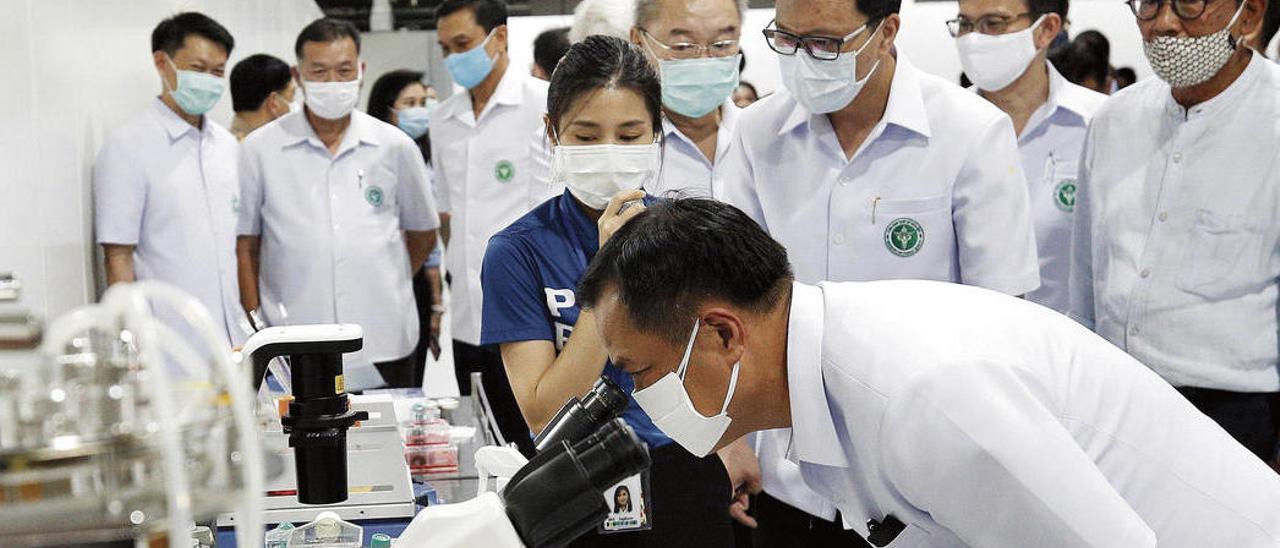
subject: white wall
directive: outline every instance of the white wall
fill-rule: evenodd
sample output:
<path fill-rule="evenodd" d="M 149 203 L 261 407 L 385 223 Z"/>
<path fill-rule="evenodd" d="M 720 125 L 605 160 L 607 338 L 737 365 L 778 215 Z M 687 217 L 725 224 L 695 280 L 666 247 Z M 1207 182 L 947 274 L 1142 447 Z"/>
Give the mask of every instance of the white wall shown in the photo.
<path fill-rule="evenodd" d="M 264 51 L 291 61 L 293 42 L 299 30 L 322 12 L 309 0 L 4 0 L 5 17 L 0 17 L 0 63 L 8 75 L 0 80 L 0 196 L 0 270 L 16 270 L 26 285 L 23 304 L 50 318 L 96 298 L 90 187 L 91 166 L 105 133 L 146 107 L 161 87 L 151 61 L 150 32 L 160 20 L 179 11 L 196 10 L 215 18 L 230 30 L 238 42 L 228 65 L 250 54 Z M 232 117 L 229 95 L 211 112 L 212 119 L 225 123 Z"/>

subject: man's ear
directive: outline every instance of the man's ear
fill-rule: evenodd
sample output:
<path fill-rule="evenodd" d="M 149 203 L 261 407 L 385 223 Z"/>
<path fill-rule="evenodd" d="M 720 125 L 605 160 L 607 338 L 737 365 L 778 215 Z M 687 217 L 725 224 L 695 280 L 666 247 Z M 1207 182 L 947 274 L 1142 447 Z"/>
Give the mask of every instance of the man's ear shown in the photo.
<path fill-rule="evenodd" d="M 153 64 L 161 78 L 166 90 L 172 89 L 176 88 L 176 71 L 170 64 L 167 54 L 162 51 L 155 51 L 153 54 Z"/>
<path fill-rule="evenodd" d="M 500 25 L 494 29 L 494 42 L 499 46 L 498 51 L 504 52 L 508 50 L 508 25 Z"/>
<path fill-rule="evenodd" d="M 703 312 L 702 319 L 702 324 L 715 330 L 717 336 L 711 339 L 717 347 L 717 353 L 726 357 L 729 364 L 739 361 L 746 348 L 746 336 L 745 325 L 741 317 L 734 311 L 721 307 L 714 307 Z"/>
<path fill-rule="evenodd" d="M 1059 14 L 1053 13 L 1048 13 L 1045 17 L 1040 26 L 1035 32 L 1035 42 L 1038 50 L 1043 50 L 1048 48 L 1056 37 L 1064 28 L 1065 22 Z"/>
<path fill-rule="evenodd" d="M 879 29 L 879 33 L 883 38 L 878 53 L 882 56 L 891 54 L 898 33 L 900 29 L 901 19 L 899 15 L 895 13 L 886 16 Z"/>

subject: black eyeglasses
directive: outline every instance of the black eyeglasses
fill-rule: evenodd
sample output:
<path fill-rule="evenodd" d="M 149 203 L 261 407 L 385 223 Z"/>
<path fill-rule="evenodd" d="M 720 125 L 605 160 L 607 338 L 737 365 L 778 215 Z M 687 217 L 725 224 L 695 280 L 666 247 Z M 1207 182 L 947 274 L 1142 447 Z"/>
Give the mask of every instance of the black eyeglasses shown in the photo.
<path fill-rule="evenodd" d="M 1008 27 L 1011 23 L 1021 18 L 1035 16 L 1030 12 L 1009 16 L 998 14 L 988 14 L 973 20 L 963 17 L 958 17 L 945 22 L 951 37 L 957 37 L 976 31 L 981 34 L 994 35 L 1005 34 Z"/>
<path fill-rule="evenodd" d="M 1157 15 L 1162 4 L 1169 3 L 1175 15 L 1184 20 L 1191 20 L 1199 18 L 1203 13 L 1211 0 L 1125 0 L 1127 4 L 1138 20 L 1147 21 L 1154 19 Z"/>
<path fill-rule="evenodd" d="M 795 55 L 801 48 L 814 59 L 828 61 L 836 60 L 840 56 L 843 46 L 849 41 L 868 29 L 868 23 L 849 34 L 841 38 L 814 36 L 803 36 L 773 28 L 767 28 L 762 31 L 770 48 L 778 54 L 788 56 Z M 771 21 L 770 26 L 777 24 Z"/>

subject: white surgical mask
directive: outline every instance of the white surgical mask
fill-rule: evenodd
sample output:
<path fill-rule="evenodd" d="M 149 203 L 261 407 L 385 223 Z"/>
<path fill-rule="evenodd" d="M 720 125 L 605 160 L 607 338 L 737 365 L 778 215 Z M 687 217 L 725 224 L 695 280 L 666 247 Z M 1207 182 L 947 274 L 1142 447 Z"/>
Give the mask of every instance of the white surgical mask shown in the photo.
<path fill-rule="evenodd" d="M 639 189 L 657 177 L 661 167 L 661 145 L 656 143 L 637 145 L 604 144 L 600 145 L 559 145 L 554 148 L 553 171 L 555 179 L 565 185 L 573 196 L 592 209 L 603 210 L 614 195 L 621 191 Z"/>
<path fill-rule="evenodd" d="M 829 61 L 815 59 L 802 50 L 793 55 L 779 57 L 784 86 L 805 109 L 814 114 L 826 114 L 840 110 L 853 101 L 879 66 L 879 58 L 863 80 L 856 80 L 857 58 L 874 40 L 868 40 L 863 46 L 855 51 L 841 53 L 837 59 Z M 873 33 L 879 32 L 879 24 Z M 867 28 L 864 24 L 863 31 Z"/>
<path fill-rule="evenodd" d="M 1237 40 L 1231 38 L 1230 29 L 1242 11 L 1245 3 L 1241 2 L 1236 12 L 1224 28 L 1212 34 L 1198 37 L 1156 36 L 1152 41 L 1143 41 L 1144 53 L 1157 76 L 1174 88 L 1184 88 L 1200 84 L 1210 79 L 1222 69 L 1238 47 Z"/>
<path fill-rule="evenodd" d="M 732 420 L 726 413 L 734 394 L 741 363 L 734 363 L 727 391 L 720 413 L 711 417 L 704 416 L 696 410 L 683 384 L 700 323 L 700 319 L 695 325 L 681 362 L 676 370 L 667 374 L 649 387 L 633 392 L 632 396 L 660 430 L 695 456 L 704 457 L 710 454 L 726 432 Z"/>
<path fill-rule="evenodd" d="M 351 113 L 359 99 L 362 73 L 358 72 L 357 79 L 347 82 L 322 82 L 302 81 L 305 98 L 305 104 L 313 113 L 322 118 L 331 120 L 342 118 Z"/>
<path fill-rule="evenodd" d="M 989 35 L 976 32 L 970 32 L 956 39 L 956 43 L 963 70 L 972 82 L 980 89 L 986 91 L 998 91 L 1007 87 L 1023 74 L 1038 52 L 1035 46 L 1033 34 L 1045 17 L 1042 15 L 1028 28 L 1021 31 L 1000 35 Z"/>

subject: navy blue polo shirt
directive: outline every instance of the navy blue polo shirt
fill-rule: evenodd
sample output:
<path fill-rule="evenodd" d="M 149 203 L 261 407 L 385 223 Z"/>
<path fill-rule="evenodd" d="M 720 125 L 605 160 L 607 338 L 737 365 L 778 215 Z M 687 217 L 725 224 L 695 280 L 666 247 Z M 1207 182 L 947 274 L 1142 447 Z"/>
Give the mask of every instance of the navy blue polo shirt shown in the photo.
<path fill-rule="evenodd" d="M 485 252 L 481 274 L 483 294 L 481 344 L 490 345 L 533 340 L 552 341 L 558 354 L 563 348 L 581 312 L 575 296 L 577 285 L 598 248 L 598 226 L 579 208 L 567 189 L 564 194 L 546 201 L 491 238 Z M 633 398 L 622 417 L 651 448 L 663 446 L 673 441 L 656 427 Z M 606 362 L 603 373 L 628 393 L 634 390 L 632 376 Z M 654 199 L 646 196 L 646 204 Z"/>

